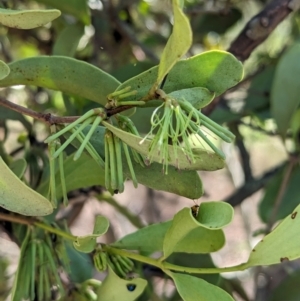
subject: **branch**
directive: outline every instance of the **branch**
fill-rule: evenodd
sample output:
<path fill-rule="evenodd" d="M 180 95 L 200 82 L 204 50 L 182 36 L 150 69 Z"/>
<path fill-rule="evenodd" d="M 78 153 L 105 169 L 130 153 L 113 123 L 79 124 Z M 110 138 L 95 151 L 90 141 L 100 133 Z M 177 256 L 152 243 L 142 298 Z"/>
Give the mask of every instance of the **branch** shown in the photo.
<path fill-rule="evenodd" d="M 232 206 L 236 206 L 242 203 L 244 199 L 251 196 L 253 194 L 265 186 L 268 182 L 282 167 L 286 165 L 286 161 L 280 165 L 277 166 L 273 169 L 268 171 L 261 177 L 245 183 L 242 187 L 237 190 L 230 196 L 223 201 L 226 202 L 232 205 Z"/>
<path fill-rule="evenodd" d="M 299 1 L 295 0 L 274 0 L 265 6 L 266 7 L 259 13 L 252 18 L 246 25 L 243 30 L 239 35 L 232 43 L 228 50 L 230 52 L 238 58 L 239 60 L 244 61 L 248 58 L 254 49 L 267 39 L 270 34 L 277 26 L 281 22 L 292 12 L 298 10 L 300 6 Z"/>

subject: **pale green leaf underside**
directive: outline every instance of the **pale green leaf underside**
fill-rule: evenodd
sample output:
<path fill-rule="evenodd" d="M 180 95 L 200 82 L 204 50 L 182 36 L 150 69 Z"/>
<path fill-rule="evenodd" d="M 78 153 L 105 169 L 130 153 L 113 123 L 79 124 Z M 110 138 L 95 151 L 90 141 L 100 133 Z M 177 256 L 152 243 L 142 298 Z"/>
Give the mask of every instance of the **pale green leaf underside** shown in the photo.
<path fill-rule="evenodd" d="M 163 89 L 167 94 L 179 90 L 198 87 L 203 87 L 214 93 L 218 96 L 230 88 L 236 85 L 243 77 L 243 65 L 230 53 L 222 51 L 212 50 L 180 61 L 176 63 L 169 73 Z M 138 93 L 125 99 L 129 101 L 136 101 L 147 95 L 154 82 L 156 81 L 158 70 L 158 66 L 156 66 L 122 83 L 116 90 L 118 91 L 130 86 L 132 90 L 136 90 Z"/>
<path fill-rule="evenodd" d="M 251 253 L 246 266 L 268 265 L 275 264 L 279 263 L 283 261 L 292 260 L 296 259 L 300 257 L 300 239 L 298 239 L 300 226 L 300 205 L 298 205 L 293 212 L 293 213 L 288 216 L 269 234 L 262 239 L 254 248 Z"/>
<path fill-rule="evenodd" d="M 209 230 L 198 222 L 196 220 L 193 216 L 191 212 L 191 208 L 184 208 L 175 215 L 173 219 L 172 224 L 166 233 L 164 240 L 163 245 L 164 258 L 166 258 L 175 251 L 181 252 L 196 253 L 204 253 L 199 251 L 196 245 L 199 243 L 203 248 L 203 244 L 207 244 L 209 247 L 207 251 L 212 252 L 217 250 L 223 247 L 225 241 L 223 235 L 220 236 L 221 230 Z M 208 233 L 210 235 L 206 238 L 204 233 Z"/>
<path fill-rule="evenodd" d="M 110 93 L 116 89 L 120 83 L 113 77 L 107 73 L 96 67 L 83 61 L 78 60 L 62 56 L 39 56 L 16 61 L 9 64 L 11 71 L 7 77 L 0 81 L 0 87 L 4 87 L 16 85 L 33 85 L 51 89 L 61 91 L 67 94 L 78 96 L 94 101 L 104 106 L 107 102 L 106 95 Z"/>
<path fill-rule="evenodd" d="M 300 52 L 300 43 L 298 42 L 293 45 L 281 58 L 278 64 L 276 69 L 271 91 L 271 111 L 274 118 L 277 124 L 279 132 L 284 136 L 290 124 L 291 119 L 300 102 L 299 94 L 300 94 L 299 78 L 300 76 L 300 66 L 299 62 Z"/>
<path fill-rule="evenodd" d="M 141 278 L 135 278 L 128 280 L 124 280 L 117 276 L 113 270 L 109 266 L 108 274 L 102 283 L 97 291 L 98 298 L 97 301 L 134 301 L 144 290 L 147 284 L 147 281 Z M 130 292 L 129 287 L 134 285 L 134 290 Z"/>
<path fill-rule="evenodd" d="M 223 202 L 204 202 L 200 204 L 200 205 L 196 219 L 198 222 L 202 224 L 202 226 L 206 227 L 210 229 L 220 229 L 230 224 L 233 218 L 234 212 L 232 206 L 227 203 Z"/>
<path fill-rule="evenodd" d="M 0 80 L 1 80 L 9 75 L 10 71 L 10 69 L 8 65 L 2 61 L 0 59 Z"/>
<path fill-rule="evenodd" d="M 157 251 L 161 251 L 164 249 L 164 245 L 171 241 L 170 253 L 178 252 L 193 253 L 208 253 L 216 251 L 223 247 L 225 242 L 225 237 L 222 230 L 213 230 L 205 228 L 200 224 L 192 220 L 191 212 L 191 208 L 183 208 L 184 215 L 182 219 L 182 224 L 179 224 L 175 221 L 178 227 L 184 227 L 185 233 L 178 238 L 170 235 L 167 237 L 170 228 L 173 224 L 173 220 L 148 226 L 141 229 L 120 239 L 120 240 L 111 245 L 115 247 L 151 253 Z"/>
<path fill-rule="evenodd" d="M 30 29 L 42 26 L 50 22 L 60 16 L 60 11 L 56 9 L 46 10 L 16 10 L 4 9 L 0 8 L 0 23 L 6 26 L 19 29 Z"/>
<path fill-rule="evenodd" d="M 189 20 L 184 14 L 178 3 L 178 0 L 173 0 L 172 3 L 173 6 L 174 22 L 173 30 L 163 51 L 160 62 L 158 70 L 158 75 L 157 80 L 155 84 L 156 87 L 160 84 L 163 79 L 179 59 L 187 52 L 190 47 L 192 43 L 192 31 L 190 27 Z"/>
<path fill-rule="evenodd" d="M 170 144 L 168 154 L 169 152 L 169 164 L 179 168 L 181 170 L 205 170 L 210 171 L 220 169 L 225 166 L 225 161 L 220 157 L 214 153 L 210 151 L 202 149 L 195 149 L 195 162 L 189 162 L 186 157 L 185 153 L 179 148 L 177 150 L 177 157 L 175 156 L 173 147 Z M 129 133 L 122 130 L 113 126 L 107 122 L 101 122 L 118 137 L 128 145 L 137 151 L 144 156 L 148 156 L 150 147 L 151 140 L 147 139 L 140 145 L 142 138 Z M 159 154 L 154 152 L 152 159 L 157 162 L 161 163 Z"/>
<path fill-rule="evenodd" d="M 73 241 L 73 245 L 78 251 L 86 253 L 90 253 L 91 252 L 95 249 L 96 245 L 96 238 L 106 233 L 108 229 L 109 225 L 109 223 L 108 219 L 103 216 L 98 215 L 96 218 L 94 226 L 93 234 L 84 236 L 78 236 L 74 242 Z"/>
<path fill-rule="evenodd" d="M 19 180 L 17 176 L 11 171 L 0 157 L 0 206 L 10 211 L 29 216 L 43 216 L 52 213 L 53 209 L 50 202 L 45 198 L 41 195 L 36 192 Z"/>
<path fill-rule="evenodd" d="M 167 94 L 170 96 L 176 99 L 188 101 L 191 104 L 198 110 L 206 106 L 214 99 L 215 95 L 215 93 L 211 92 L 207 89 L 202 87 L 196 87 L 194 88 L 184 89 L 172 92 L 173 93 Z"/>
<path fill-rule="evenodd" d="M 210 284 L 203 279 L 179 273 L 173 273 L 169 272 L 168 275 L 171 276 L 175 283 L 178 292 L 184 301 L 234 301 L 234 299 L 226 292 L 220 288 L 214 285 Z"/>

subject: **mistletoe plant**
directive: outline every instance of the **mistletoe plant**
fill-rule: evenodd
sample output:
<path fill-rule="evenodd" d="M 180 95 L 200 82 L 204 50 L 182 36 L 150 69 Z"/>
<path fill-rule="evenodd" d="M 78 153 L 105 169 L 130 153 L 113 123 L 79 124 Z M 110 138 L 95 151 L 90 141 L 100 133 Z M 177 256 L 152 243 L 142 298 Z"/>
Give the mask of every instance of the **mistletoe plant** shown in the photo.
<path fill-rule="evenodd" d="M 55 117 L 26 110 L 27 115 L 49 122 L 51 134 L 45 141 L 49 146 L 49 167 L 39 187 L 34 191 L 22 181 L 27 164 L 25 160 L 12 161 L 0 159 L 0 205 L 6 209 L 21 215 L 0 215 L 0 218 L 21 224 L 17 230 L 18 239 L 21 243 L 21 254 L 12 292 L 12 300 L 91 300 L 106 301 L 117 300 L 130 301 L 142 294 L 148 282 L 144 279 L 132 276 L 142 263 L 155 266 L 172 279 L 182 300 L 208 300 L 233 301 L 233 297 L 220 288 L 195 275 L 202 274 L 218 274 L 222 272 L 239 271 L 258 265 L 268 265 L 300 257 L 300 240 L 294 239 L 300 225 L 298 207 L 253 249 L 246 263 L 227 268 L 183 266 L 175 262 L 176 254 L 209 254 L 221 249 L 225 242 L 223 228 L 231 222 L 233 215 L 233 208 L 224 202 L 209 202 L 179 211 L 172 220 L 142 228 L 109 245 L 97 243 L 96 239 L 107 232 L 110 223 L 103 215 L 96 218 L 93 234 L 85 236 L 72 236 L 66 227 L 55 225 L 53 210 L 63 201 L 67 205 L 67 193 L 75 188 L 100 184 L 112 193 L 124 192 L 124 181 L 129 178 L 135 187 L 140 183 L 154 189 L 167 191 L 193 199 L 199 198 L 203 193 L 202 184 L 197 171 L 202 170 L 212 171 L 223 168 L 225 156 L 210 138 L 212 134 L 229 143 L 234 141 L 235 135 L 200 112 L 202 108 L 241 80 L 243 73 L 242 64 L 231 54 L 221 51 L 210 51 L 182 60 L 192 43 L 192 34 L 188 19 L 184 14 L 178 0 L 173 0 L 174 27 L 158 65 L 122 83 L 100 69 L 85 62 L 61 56 L 38 56 L 0 65 L 0 86 L 33 85 L 60 91 L 66 94 L 78 96 L 96 102 L 99 106 L 78 117 Z M 0 9 L 0 22 L 7 26 L 28 29 L 47 23 L 61 14 L 58 10 L 35 11 L 13 11 Z M 77 258 L 75 262 L 81 262 L 84 253 L 92 253 L 95 267 L 101 271 L 107 271 L 108 275 L 102 283 L 92 280 L 90 275 L 74 279 L 68 258 Z M 149 107 L 154 108 L 149 118 L 149 134 L 141 135 L 129 115 Z M 66 285 L 60 277 L 62 272 L 67 273 L 75 287 L 67 293 L 65 289 Z M 78 150 L 67 158 L 64 153 L 71 144 Z M 159 251 L 162 257 L 155 259 L 149 255 Z M 25 215 L 41 218 L 26 219 Z"/>

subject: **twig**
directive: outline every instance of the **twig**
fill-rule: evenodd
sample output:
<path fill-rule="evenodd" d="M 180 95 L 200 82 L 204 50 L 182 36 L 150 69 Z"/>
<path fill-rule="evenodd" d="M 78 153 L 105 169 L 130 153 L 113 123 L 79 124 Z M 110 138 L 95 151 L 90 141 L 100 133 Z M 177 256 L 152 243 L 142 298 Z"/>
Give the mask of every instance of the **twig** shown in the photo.
<path fill-rule="evenodd" d="M 240 134 L 238 126 L 238 123 L 234 123 L 230 125 L 230 130 L 235 134 L 236 138 L 236 144 L 239 150 L 243 169 L 245 182 L 251 181 L 253 180 L 253 176 L 250 164 L 250 157 L 248 152 L 245 146 L 242 135 Z"/>
<path fill-rule="evenodd" d="M 263 10 L 252 18 L 246 25 L 242 31 L 238 36 L 232 43 L 228 50 L 230 52 L 238 58 L 239 60 L 244 61 L 248 58 L 254 49 L 269 37 L 270 33 L 276 28 L 278 24 L 284 20 L 290 13 L 299 9 L 299 3 L 295 3 L 298 1 L 290 0 L 273 0 L 265 6 Z"/>
<path fill-rule="evenodd" d="M 230 196 L 223 201 L 226 202 L 232 205 L 232 206 L 236 206 L 242 203 L 244 199 L 245 199 L 253 194 L 265 186 L 272 177 L 287 163 L 285 162 L 282 164 L 277 166 L 273 169 L 266 172 L 262 177 L 255 179 L 251 181 L 245 182 L 245 184 L 237 190 Z"/>
<path fill-rule="evenodd" d="M 289 162 L 287 166 L 286 170 L 284 173 L 283 179 L 279 188 L 279 190 L 275 200 L 271 214 L 271 215 L 267 224 L 266 232 L 268 233 L 270 232 L 273 225 L 275 223 L 277 214 L 284 195 L 286 191 L 294 166 L 299 162 L 299 159 L 294 157 L 295 156 L 290 156 Z"/>

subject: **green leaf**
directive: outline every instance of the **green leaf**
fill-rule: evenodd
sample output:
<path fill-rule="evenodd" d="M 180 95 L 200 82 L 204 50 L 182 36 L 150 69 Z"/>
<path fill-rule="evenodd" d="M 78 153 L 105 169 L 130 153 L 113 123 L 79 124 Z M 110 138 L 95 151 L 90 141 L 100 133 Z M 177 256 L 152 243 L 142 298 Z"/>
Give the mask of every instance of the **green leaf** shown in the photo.
<path fill-rule="evenodd" d="M 255 266 L 260 265 L 267 265 L 276 264 L 285 261 L 292 260 L 296 259 L 300 257 L 300 239 L 298 239 L 300 224 L 300 204 L 295 209 L 292 214 L 288 215 L 272 232 L 264 237 L 254 248 L 251 253 L 247 263 L 247 267 Z"/>
<path fill-rule="evenodd" d="M 55 8 L 59 9 L 63 12 L 74 16 L 82 22 L 83 24 L 88 25 L 91 23 L 90 17 L 90 13 L 88 5 L 88 1 L 84 0 L 70 0 L 66 1 L 56 0 L 35 0 L 35 1 L 46 4 Z"/>
<path fill-rule="evenodd" d="M 13 10 L 0 8 L 0 23 L 6 26 L 19 29 L 30 29 L 42 26 L 48 23 L 57 18 L 61 15 L 60 11 L 56 9 L 48 10 Z"/>
<path fill-rule="evenodd" d="M 120 301 L 118 300 L 127 301 L 133 301 L 137 299 L 137 297 L 141 295 L 147 285 L 147 281 L 141 278 L 134 278 L 129 280 L 125 280 L 116 275 L 109 265 L 108 276 L 104 280 L 97 292 L 98 297 L 97 301 Z"/>
<path fill-rule="evenodd" d="M 180 295 L 184 301 L 210 301 L 214 300 L 219 301 L 235 301 L 229 294 L 218 287 L 214 285 L 208 283 L 202 279 L 198 278 L 192 276 L 179 273 L 173 273 L 169 272 L 168 274 L 174 281 L 177 289 Z"/>
<path fill-rule="evenodd" d="M 21 122 L 28 132 L 30 132 L 32 128 L 32 126 L 30 122 L 21 114 L 18 112 L 13 111 L 10 109 L 3 107 L 1 107 L 0 114 L 0 120 L 4 120 L 2 121 L 9 120 L 16 120 Z"/>
<path fill-rule="evenodd" d="M 198 253 L 208 253 L 213 252 L 218 250 L 224 246 L 225 240 L 224 235 L 222 230 L 209 230 L 197 221 L 192 214 L 191 208 L 184 208 L 175 215 L 173 219 L 171 227 L 168 230 L 166 234 L 164 239 L 163 246 L 164 258 L 166 258 L 171 254 L 175 252 Z"/>
<path fill-rule="evenodd" d="M 297 108 L 300 102 L 299 96 L 300 92 L 299 82 L 300 70 L 299 58 L 300 54 L 300 44 L 298 41 L 289 49 L 284 53 L 279 62 L 277 66 L 273 83 L 271 91 L 271 111 L 274 118 L 277 124 L 279 133 L 284 136 L 290 124 L 291 118 L 293 114 Z"/>
<path fill-rule="evenodd" d="M 299 203 L 299 197 L 300 169 L 300 165 L 295 165 L 292 170 L 289 180 L 278 209 L 275 217 L 275 221 L 282 219 L 288 215 Z M 265 190 L 265 194 L 259 206 L 259 214 L 262 220 L 266 223 L 268 222 L 273 212 L 276 198 L 279 192 L 280 187 L 283 180 L 284 175 L 288 167 L 286 166 L 276 173 L 276 174 L 267 185 Z"/>
<path fill-rule="evenodd" d="M 64 170 L 66 187 L 68 192 L 76 189 L 93 186 L 94 185 L 100 185 L 104 186 L 105 182 L 104 171 L 99 165 L 95 164 L 95 162 L 90 156 L 85 153 L 83 153 L 80 158 L 76 161 L 73 160 L 73 155 L 70 155 L 64 162 Z M 56 191 L 57 199 L 60 199 L 62 196 L 62 188 L 59 175 L 59 171 L 57 169 L 55 179 L 56 177 Z M 40 184 L 37 190 L 40 194 L 47 195 L 49 187 L 49 177 L 45 177 L 48 179 Z M 45 173 L 49 175 L 49 170 L 46 170 Z"/>
<path fill-rule="evenodd" d="M 195 171 L 179 171 L 172 167 L 169 168 L 167 176 L 162 173 L 162 164 L 154 163 L 147 167 L 143 167 L 138 163 L 132 160 L 133 165 L 138 183 L 139 183 L 156 190 L 160 190 L 169 192 L 192 199 L 197 199 L 203 195 L 203 188 L 201 180 L 197 172 Z M 104 139 L 105 127 L 99 126 L 92 136 L 90 142 L 102 158 L 104 158 Z M 123 171 L 126 177 L 131 179 L 131 175 L 129 169 L 125 156 L 123 156 Z M 82 132 L 86 135 L 90 128 L 90 127 L 88 127 Z M 78 147 L 78 142 L 74 140 L 73 144 Z M 99 172 L 104 178 L 104 173 L 100 171 Z M 96 168 L 95 163 L 90 164 L 94 164 L 94 168 Z M 95 161 L 89 159 L 93 162 Z"/>
<path fill-rule="evenodd" d="M 15 85 L 33 85 L 61 91 L 67 94 L 83 97 L 87 99 L 92 100 L 102 105 L 107 103 L 106 95 L 118 88 L 119 82 L 107 73 L 92 65 L 82 61 L 71 58 L 60 56 L 39 56 L 13 62 L 9 64 L 11 71 L 7 77 L 0 81 L 0 87 L 5 87 Z"/>
<path fill-rule="evenodd" d="M 50 202 L 45 198 L 41 195 L 36 192 L 19 180 L 17 176 L 11 171 L 0 157 L 0 171 L 1 169 L 0 178 L 0 206 L 10 211 L 18 213 L 23 215 L 34 216 L 42 216 L 50 214 L 53 210 Z"/>
<path fill-rule="evenodd" d="M 203 226 L 210 229 L 220 229 L 228 225 L 232 221 L 234 212 L 232 206 L 227 203 L 223 202 L 217 202 L 213 201 L 215 202 L 203 202 L 200 204 L 197 217 L 195 219 Z"/>
<path fill-rule="evenodd" d="M 24 174 L 27 167 L 27 163 L 25 159 L 23 158 L 19 159 L 18 159 L 12 162 L 9 167 L 11 170 L 19 179 L 23 177 Z"/>
<path fill-rule="evenodd" d="M 168 95 L 176 99 L 182 99 L 189 102 L 190 103 L 198 110 L 206 106 L 214 99 L 215 95 L 214 93 L 209 91 L 208 89 L 200 87 L 196 87 L 194 88 L 184 89 L 172 92 Z"/>
<path fill-rule="evenodd" d="M 180 170 L 203 170 L 210 171 L 220 169 L 225 166 L 225 161 L 215 153 L 207 150 L 198 148 L 193 150 L 194 154 L 195 162 L 191 162 L 187 160 L 186 155 L 181 149 L 177 149 L 177 157 L 175 151 L 174 153 L 174 149 L 171 145 L 168 146 L 169 160 L 169 164 L 177 167 L 179 166 Z M 142 155 L 147 156 L 150 148 L 151 140 L 147 139 L 140 145 L 142 138 L 132 134 L 115 127 L 106 121 L 101 122 L 112 132 L 129 146 L 134 149 Z M 158 153 L 154 153 L 152 159 L 157 162 L 161 160 Z"/>
<path fill-rule="evenodd" d="M 93 235 L 81 236 L 76 237 L 76 239 L 73 243 L 74 248 L 79 251 L 84 253 L 88 253 L 92 252 L 95 248 L 97 243 L 96 244 L 96 239 L 107 232 L 109 226 L 109 222 L 108 219 L 103 216 L 98 215 L 95 222 L 94 226 Z"/>
<path fill-rule="evenodd" d="M 70 275 L 69 275 L 72 282 L 77 283 L 81 283 L 93 277 L 93 265 L 91 259 L 91 257 L 87 254 L 77 251 L 71 244 L 67 244 L 66 247 L 67 254 L 70 262 L 70 267 L 71 271 Z"/>
<path fill-rule="evenodd" d="M 7 77 L 10 72 L 10 69 L 8 65 L 7 64 L 0 60 L 0 80 L 1 80 L 6 77 Z"/>
<path fill-rule="evenodd" d="M 300 289 L 299 285 L 300 281 L 300 270 L 296 270 L 290 274 L 276 287 L 271 291 L 270 296 L 267 300 L 268 301 L 298 301 L 299 299 L 300 293 Z"/>
<path fill-rule="evenodd" d="M 52 55 L 58 55 L 74 57 L 75 54 L 80 40 L 84 33 L 84 26 L 81 24 L 72 24 L 67 26 L 61 31 L 60 31 L 58 36 L 53 47 Z"/>
<path fill-rule="evenodd" d="M 140 229 L 133 233 L 127 235 L 123 237 L 119 240 L 110 245 L 117 248 L 121 248 L 129 250 L 137 250 L 143 252 L 152 253 L 156 251 L 163 251 L 163 243 L 165 235 L 172 223 L 172 221 L 165 222 L 154 224 Z"/>
<path fill-rule="evenodd" d="M 158 74 L 157 79 L 154 85 L 156 90 L 159 85 L 178 60 L 187 52 L 190 47 L 192 43 L 192 32 L 188 18 L 184 14 L 177 0 L 173 0 L 172 3 L 173 6 L 174 22 L 173 30 L 163 51 L 158 69 Z"/>
<path fill-rule="evenodd" d="M 179 90 L 198 87 L 203 87 L 214 93 L 218 96 L 230 88 L 236 85 L 243 77 L 243 66 L 232 54 L 222 51 L 212 50 L 178 62 L 170 71 L 163 88 L 166 94 Z M 136 90 L 137 94 L 126 98 L 131 101 L 137 101 L 147 95 L 151 87 L 156 80 L 158 70 L 158 66 L 156 66 L 122 83 L 115 91 L 118 91 L 130 86 L 132 90 Z"/>

